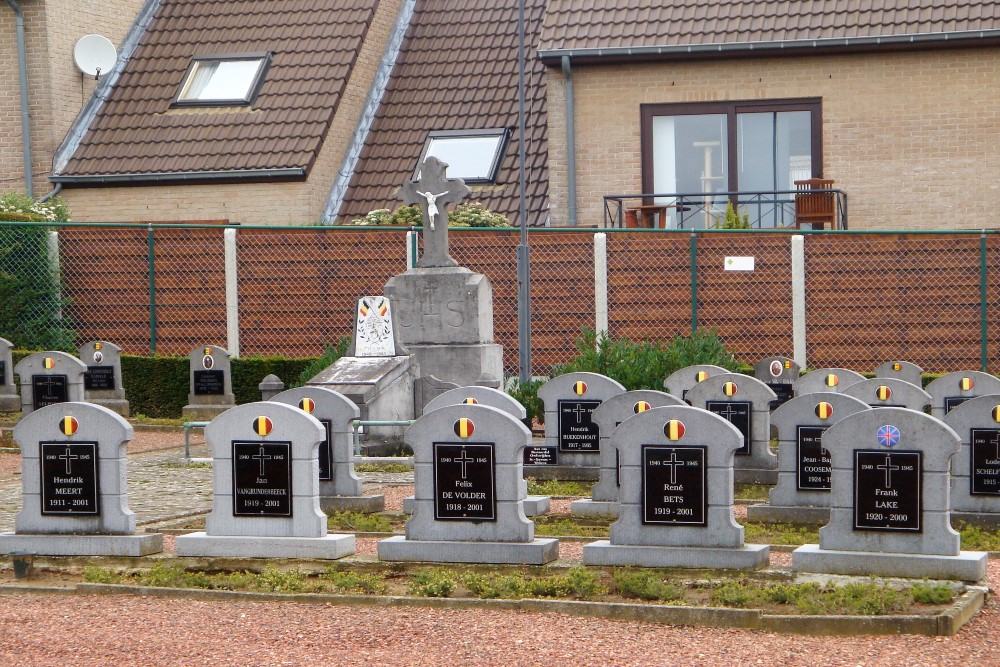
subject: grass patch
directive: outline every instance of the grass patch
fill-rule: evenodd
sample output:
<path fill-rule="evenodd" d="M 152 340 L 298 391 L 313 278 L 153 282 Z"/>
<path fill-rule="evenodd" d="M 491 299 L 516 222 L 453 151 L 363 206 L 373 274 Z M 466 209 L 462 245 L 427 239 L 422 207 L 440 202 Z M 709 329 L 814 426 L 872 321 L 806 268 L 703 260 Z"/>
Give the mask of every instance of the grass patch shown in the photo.
<path fill-rule="evenodd" d="M 212 462 L 206 461 L 175 462 L 171 461 L 162 464 L 162 467 L 170 469 L 207 468 L 212 468 L 213 466 Z"/>
<path fill-rule="evenodd" d="M 986 530 L 967 524 L 963 522 L 959 522 L 954 528 L 960 532 L 961 538 L 961 547 L 964 550 L 981 551 L 1000 551 L 1000 531 L 992 531 Z"/>
<path fill-rule="evenodd" d="M 180 418 L 152 417 L 140 413 L 133 414 L 129 417 L 128 421 L 134 425 L 139 426 L 164 426 L 182 428 L 184 423 L 188 421 L 197 421 L 192 419 Z"/>
<path fill-rule="evenodd" d="M 609 537 L 609 527 L 612 520 L 590 519 L 575 518 L 564 515 L 544 515 L 533 517 L 535 524 L 535 534 L 539 536 L 574 536 L 604 538 Z"/>
<path fill-rule="evenodd" d="M 589 482 L 557 480 L 538 480 L 528 477 L 528 495 L 560 496 L 577 497 L 590 497 L 593 483 Z"/>
<path fill-rule="evenodd" d="M 335 565 L 327 569 L 323 577 L 338 593 L 353 594 L 377 595 L 387 593 L 388 587 L 382 574 L 356 573 L 344 570 Z"/>
<path fill-rule="evenodd" d="M 413 467 L 409 465 L 397 463 L 359 463 L 354 466 L 355 472 L 372 473 L 405 473 L 413 471 Z"/>
<path fill-rule="evenodd" d="M 734 499 L 739 500 L 758 500 L 767 501 L 769 494 L 770 486 L 764 485 L 746 484 L 748 485 L 736 484 L 734 490 Z"/>
<path fill-rule="evenodd" d="M 484 599 L 562 598 L 568 598 L 588 600 L 605 594 L 609 591 L 602 583 L 601 574 L 583 567 L 571 568 L 564 574 L 546 576 L 502 575 L 487 573 L 468 573 L 462 576 L 460 581 L 472 596 Z"/>
<path fill-rule="evenodd" d="M 625 598 L 631 598 L 649 601 L 664 601 L 673 602 L 685 600 L 686 586 L 672 579 L 664 577 L 654 571 L 643 569 L 621 568 L 613 571 L 612 577 L 616 591 Z"/>
<path fill-rule="evenodd" d="M 363 513 L 346 510 L 333 513 L 328 518 L 328 529 L 345 530 L 359 532 L 369 532 L 386 533 L 393 532 L 398 528 L 402 527 L 402 519 L 398 524 L 385 515 L 374 513 Z"/>
<path fill-rule="evenodd" d="M 744 580 L 725 582 L 712 587 L 709 594 L 710 603 L 723 607 L 752 608 L 775 606 L 791 606 L 797 614 L 812 615 L 834 614 L 839 615 L 877 616 L 901 613 L 907 610 L 916 597 L 911 592 L 888 587 L 874 582 L 851 582 L 842 586 L 822 585 L 815 583 L 792 584 L 788 583 L 766 584 Z"/>
<path fill-rule="evenodd" d="M 814 544 L 819 542 L 819 528 L 815 526 L 806 526 L 783 523 L 769 523 L 747 522 L 744 525 L 744 539 L 746 543 L 757 544 L 784 545 L 798 546 L 804 544 Z"/>
<path fill-rule="evenodd" d="M 436 597 L 441 598 L 450 597 L 457 585 L 459 578 L 455 572 L 442 567 L 413 573 L 410 577 L 408 588 L 408 592 L 412 595 L 420 597 Z"/>

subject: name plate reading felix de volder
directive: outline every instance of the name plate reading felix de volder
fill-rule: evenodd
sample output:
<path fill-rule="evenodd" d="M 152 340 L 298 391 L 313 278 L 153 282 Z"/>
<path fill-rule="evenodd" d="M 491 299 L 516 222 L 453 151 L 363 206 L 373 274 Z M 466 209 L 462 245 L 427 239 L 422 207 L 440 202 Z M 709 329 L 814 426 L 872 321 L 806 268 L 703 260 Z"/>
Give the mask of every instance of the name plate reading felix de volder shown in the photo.
<path fill-rule="evenodd" d="M 433 443 L 434 465 L 434 504 L 436 520 L 474 521 L 496 521 L 496 506 L 494 452 L 495 443 Z"/>

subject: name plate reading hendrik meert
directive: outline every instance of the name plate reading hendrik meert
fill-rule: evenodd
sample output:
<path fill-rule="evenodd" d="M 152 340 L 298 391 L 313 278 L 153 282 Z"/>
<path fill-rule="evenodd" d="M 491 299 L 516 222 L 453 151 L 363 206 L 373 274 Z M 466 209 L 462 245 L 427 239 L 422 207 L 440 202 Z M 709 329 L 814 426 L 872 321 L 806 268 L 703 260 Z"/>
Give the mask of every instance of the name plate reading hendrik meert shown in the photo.
<path fill-rule="evenodd" d="M 434 461 L 435 520 L 474 521 L 496 521 L 496 507 L 494 451 L 495 443 L 433 443 Z"/>
<path fill-rule="evenodd" d="M 225 393 L 224 374 L 224 370 L 201 370 L 193 372 L 193 391 L 194 395 L 221 395 Z"/>
<path fill-rule="evenodd" d="M 84 374 L 84 386 L 86 390 L 94 391 L 109 390 L 115 390 L 114 366 L 88 366 L 88 370 Z"/>
<path fill-rule="evenodd" d="M 68 402 L 68 377 L 64 375 L 33 375 L 32 380 L 32 388 L 33 406 L 36 410 L 49 405 Z"/>
<path fill-rule="evenodd" d="M 642 474 L 643 524 L 663 524 L 706 525 L 707 490 L 706 485 L 706 446 L 664 446 L 642 445 Z"/>
<path fill-rule="evenodd" d="M 724 418 L 736 427 L 743 436 L 744 440 L 743 446 L 734 453 L 741 455 L 749 455 L 751 451 L 751 445 L 752 403 L 747 401 L 706 401 L 706 410 Z"/>
<path fill-rule="evenodd" d="M 592 421 L 592 413 L 600 405 L 602 401 L 589 401 L 561 400 L 557 402 L 558 410 L 558 434 L 559 450 L 565 452 L 599 452 L 599 426 Z"/>
<path fill-rule="evenodd" d="M 854 530 L 873 530 L 922 532 L 922 453 L 918 451 L 901 451 L 889 452 L 865 450 L 854 450 Z"/>
<path fill-rule="evenodd" d="M 41 459 L 41 514 L 46 515 L 100 515 L 97 442 L 70 443 L 42 442 L 40 455 Z"/>
<path fill-rule="evenodd" d="M 259 442 L 233 441 L 233 516 L 276 517 L 292 517 L 292 467 L 290 442 Z"/>
<path fill-rule="evenodd" d="M 970 493 L 974 495 L 1000 495 L 1000 429 L 971 429 L 970 443 L 971 447 L 970 456 Z"/>
<path fill-rule="evenodd" d="M 821 447 L 821 438 L 827 427 L 819 426 L 797 426 L 797 486 L 798 490 L 815 491 L 831 491 L 832 462 L 828 451 Z"/>

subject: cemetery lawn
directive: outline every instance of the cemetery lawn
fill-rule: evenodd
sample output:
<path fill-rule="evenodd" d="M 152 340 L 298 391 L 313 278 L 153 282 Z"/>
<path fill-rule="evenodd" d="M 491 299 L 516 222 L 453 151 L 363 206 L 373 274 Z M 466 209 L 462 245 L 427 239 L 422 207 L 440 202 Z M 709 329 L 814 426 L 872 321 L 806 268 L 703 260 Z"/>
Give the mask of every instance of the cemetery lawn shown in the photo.
<path fill-rule="evenodd" d="M 557 497 L 568 497 L 575 498 L 590 497 L 592 491 L 592 487 L 596 482 L 569 481 L 563 480 L 539 480 L 530 477 L 526 478 L 528 485 L 528 495 L 539 495 Z"/>

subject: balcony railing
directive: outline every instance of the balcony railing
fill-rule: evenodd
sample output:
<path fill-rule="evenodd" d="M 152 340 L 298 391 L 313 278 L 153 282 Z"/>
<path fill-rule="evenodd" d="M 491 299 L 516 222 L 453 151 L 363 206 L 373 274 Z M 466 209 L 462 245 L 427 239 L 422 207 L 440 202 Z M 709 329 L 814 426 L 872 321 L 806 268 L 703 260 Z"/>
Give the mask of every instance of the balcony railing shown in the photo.
<path fill-rule="evenodd" d="M 844 230 L 848 228 L 846 192 L 836 189 L 782 190 L 781 191 L 690 193 L 604 195 L 605 227 L 644 227 L 686 229 L 701 229 L 724 228 L 727 204 L 732 203 L 734 210 L 741 219 L 746 215 L 751 229 L 788 228 L 818 229 L 825 228 Z M 807 222 L 802 222 L 801 210 L 797 212 L 796 199 L 799 198 L 800 208 L 807 197 L 824 199 L 829 196 L 830 218 L 826 223 L 815 220 L 815 215 Z"/>

